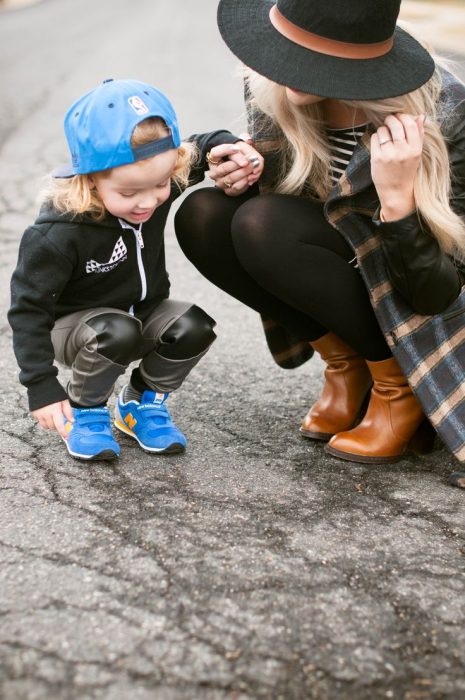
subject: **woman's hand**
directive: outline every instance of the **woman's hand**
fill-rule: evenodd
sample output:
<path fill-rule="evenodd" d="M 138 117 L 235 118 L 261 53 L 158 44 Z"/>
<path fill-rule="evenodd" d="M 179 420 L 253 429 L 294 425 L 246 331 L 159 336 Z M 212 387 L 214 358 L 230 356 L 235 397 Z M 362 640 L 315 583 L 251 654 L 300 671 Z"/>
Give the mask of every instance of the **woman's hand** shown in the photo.
<path fill-rule="evenodd" d="M 217 187 L 221 189 L 229 196 L 237 196 L 244 193 L 248 188 L 258 180 L 262 173 L 264 165 L 264 159 L 253 146 L 249 136 L 245 134 L 240 136 L 245 140 L 230 144 L 224 144 L 213 147 L 209 153 L 208 157 L 210 170 L 209 175 Z"/>
<path fill-rule="evenodd" d="M 371 138 L 371 168 L 372 178 L 380 200 L 382 214 L 385 221 L 399 220 L 415 210 L 414 185 L 415 178 L 421 159 L 424 135 L 424 115 L 415 118 L 407 114 L 388 115 L 384 123 Z"/>
<path fill-rule="evenodd" d="M 74 420 L 71 406 L 68 400 L 65 400 L 57 403 L 50 404 L 32 412 L 33 417 L 37 420 L 42 428 L 46 430 L 56 430 L 65 440 L 69 436 L 65 428 L 65 424 L 64 417 L 72 423 Z"/>

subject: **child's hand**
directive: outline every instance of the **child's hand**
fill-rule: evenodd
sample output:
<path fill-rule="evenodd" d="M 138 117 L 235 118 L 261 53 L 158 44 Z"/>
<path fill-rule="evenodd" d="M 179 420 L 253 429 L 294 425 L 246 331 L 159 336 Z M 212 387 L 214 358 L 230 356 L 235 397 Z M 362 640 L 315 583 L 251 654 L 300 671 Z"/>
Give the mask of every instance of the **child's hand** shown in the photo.
<path fill-rule="evenodd" d="M 421 159 L 424 135 L 424 114 L 416 118 L 406 114 L 387 115 L 384 124 L 371 136 L 371 168 L 373 181 L 380 200 L 383 216 L 385 221 L 400 219 L 407 215 L 415 209 L 414 186 L 415 178 Z"/>
<path fill-rule="evenodd" d="M 240 136 L 245 140 L 230 144 L 225 144 L 213 147 L 209 154 L 210 178 L 214 181 L 216 186 L 221 189 L 229 196 L 236 196 L 242 194 L 253 184 L 258 180 L 262 173 L 264 165 L 264 159 L 251 144 L 251 139 L 246 133 Z"/>
<path fill-rule="evenodd" d="M 32 412 L 33 417 L 37 420 L 42 428 L 46 430 L 56 430 L 65 440 L 69 436 L 65 429 L 65 424 L 64 417 L 73 423 L 73 415 L 71 406 L 68 400 L 60 401 L 43 407 Z"/>

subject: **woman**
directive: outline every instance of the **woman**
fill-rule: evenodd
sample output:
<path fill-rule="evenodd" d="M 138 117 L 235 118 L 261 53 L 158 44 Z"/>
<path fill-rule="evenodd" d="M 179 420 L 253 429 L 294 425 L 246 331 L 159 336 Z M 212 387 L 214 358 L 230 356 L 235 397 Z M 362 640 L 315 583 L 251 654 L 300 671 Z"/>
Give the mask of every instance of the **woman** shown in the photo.
<path fill-rule="evenodd" d="M 220 0 L 218 23 L 224 40 L 246 67 L 246 93 L 251 139 L 265 162 L 259 190 L 251 178 L 217 147 L 210 152 L 211 174 L 218 188 L 194 192 L 185 200 L 176 217 L 177 236 L 186 255 L 209 280 L 263 315 L 269 346 L 281 367 L 296 367 L 317 351 L 326 363 L 323 392 L 302 423 L 303 436 L 328 442 L 325 450 L 339 458 L 366 463 L 393 462 L 411 446 L 426 448 L 427 416 L 459 460 L 465 461 L 465 393 L 462 381 L 465 353 L 463 322 L 465 299 L 461 294 L 465 253 L 465 95 L 465 86 L 436 65 L 428 51 L 396 25 L 400 0 L 304 0 Z"/>

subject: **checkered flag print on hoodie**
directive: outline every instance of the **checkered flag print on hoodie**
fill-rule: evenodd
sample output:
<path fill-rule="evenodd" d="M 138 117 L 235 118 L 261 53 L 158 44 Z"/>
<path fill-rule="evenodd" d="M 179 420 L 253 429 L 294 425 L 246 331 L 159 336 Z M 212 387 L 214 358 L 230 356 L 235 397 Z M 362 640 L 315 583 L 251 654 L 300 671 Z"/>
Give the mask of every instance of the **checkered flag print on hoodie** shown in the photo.
<path fill-rule="evenodd" d="M 90 273 L 99 271 L 102 267 L 106 267 L 115 263 L 116 263 L 127 255 L 127 249 L 122 237 L 120 237 L 116 243 L 112 254 L 108 262 L 104 263 L 99 263 L 93 260 L 91 260 L 86 263 L 86 272 Z"/>

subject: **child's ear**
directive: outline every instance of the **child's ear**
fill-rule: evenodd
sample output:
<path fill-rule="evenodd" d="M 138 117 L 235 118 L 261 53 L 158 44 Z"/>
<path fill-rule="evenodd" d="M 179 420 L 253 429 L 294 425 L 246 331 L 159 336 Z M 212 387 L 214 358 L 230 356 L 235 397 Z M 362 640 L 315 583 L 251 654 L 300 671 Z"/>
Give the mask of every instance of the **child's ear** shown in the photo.
<path fill-rule="evenodd" d="M 95 189 L 96 187 L 95 179 L 90 175 L 87 175 L 88 182 L 90 187 L 90 189 Z"/>

